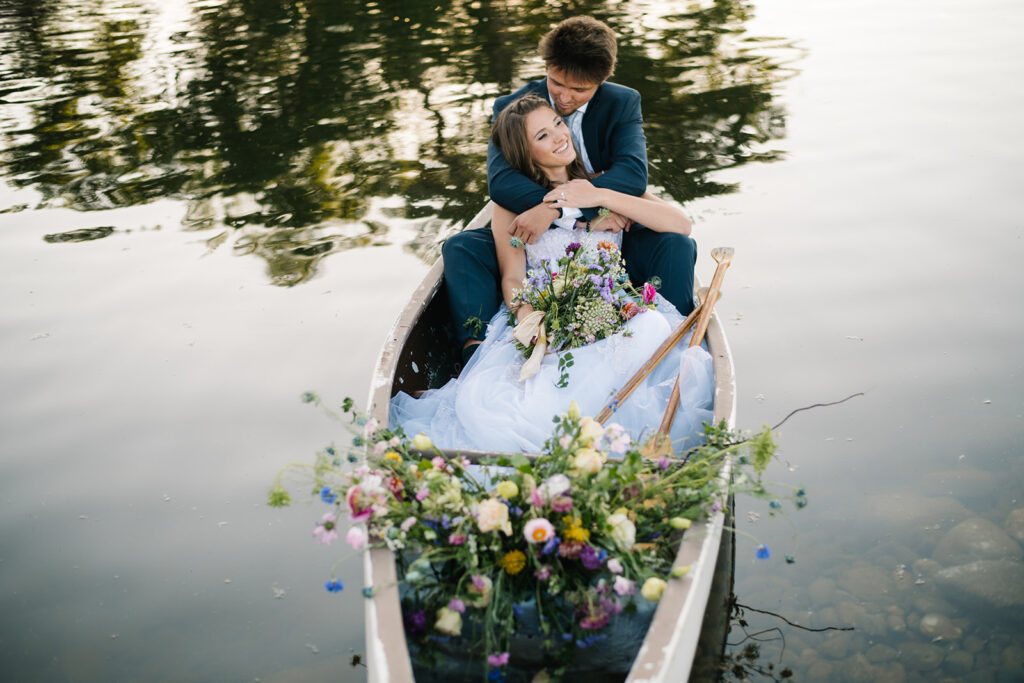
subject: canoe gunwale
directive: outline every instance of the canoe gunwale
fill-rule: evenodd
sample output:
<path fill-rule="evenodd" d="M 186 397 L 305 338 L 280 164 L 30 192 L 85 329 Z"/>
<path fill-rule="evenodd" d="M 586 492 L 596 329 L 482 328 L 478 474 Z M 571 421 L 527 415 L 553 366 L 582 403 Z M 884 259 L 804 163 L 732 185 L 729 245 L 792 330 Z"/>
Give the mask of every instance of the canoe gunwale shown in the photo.
<path fill-rule="evenodd" d="M 696 523 L 685 533 L 674 561 L 673 567 L 691 567 L 684 577 L 669 581 L 656 610 L 651 625 L 627 679 L 627 683 L 665 683 L 687 679 L 692 664 L 710 591 L 726 515 L 720 511 Z M 413 683 L 414 677 L 403 626 L 394 553 L 386 548 L 374 548 L 364 554 L 364 585 L 374 590 L 365 607 L 367 679 L 372 683 Z M 390 400 L 401 353 L 420 317 L 442 286 L 443 264 L 440 257 L 429 270 L 391 329 L 377 359 L 368 399 L 371 414 L 382 424 L 388 424 Z M 713 361 L 715 375 L 714 422 L 735 426 L 736 401 L 735 378 L 730 349 L 716 313 L 707 328 L 706 339 Z M 464 229 L 482 227 L 489 221 L 492 204 L 488 203 Z M 441 451 L 447 456 L 462 455 L 473 461 L 497 454 L 483 451 Z M 727 462 L 718 478 L 728 481 L 731 468 Z"/>

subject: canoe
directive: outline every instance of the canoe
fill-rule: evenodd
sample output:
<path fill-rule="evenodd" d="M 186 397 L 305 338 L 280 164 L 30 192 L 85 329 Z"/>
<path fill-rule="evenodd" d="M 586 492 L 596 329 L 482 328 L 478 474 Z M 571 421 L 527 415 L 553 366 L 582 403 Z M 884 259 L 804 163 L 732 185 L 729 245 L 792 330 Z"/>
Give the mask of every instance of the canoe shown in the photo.
<path fill-rule="evenodd" d="M 673 566 L 692 568 L 684 577 L 670 582 L 657 606 L 651 625 L 626 680 L 630 682 L 671 683 L 687 680 L 691 670 L 716 569 L 725 521 L 724 512 L 718 512 L 694 524 L 683 536 Z M 420 283 L 389 333 L 378 358 L 372 378 L 368 402 L 373 417 L 388 425 L 390 399 L 399 391 L 439 387 L 456 374 L 457 366 L 448 325 L 449 312 L 442 282 L 443 264 L 439 258 Z M 365 601 L 366 660 L 369 681 L 376 683 L 403 683 L 415 681 L 403 626 L 394 553 L 386 548 L 375 548 L 364 554 L 364 585 L 374 587 L 373 596 Z M 736 404 L 734 369 L 726 337 L 717 316 L 713 316 L 705 337 L 712 358 L 715 376 L 714 422 L 734 427 Z M 489 222 L 492 206 L 489 202 L 464 229 L 480 228 Z M 458 451 L 473 461 L 495 453 Z M 728 478 L 728 464 L 720 475 Z"/>

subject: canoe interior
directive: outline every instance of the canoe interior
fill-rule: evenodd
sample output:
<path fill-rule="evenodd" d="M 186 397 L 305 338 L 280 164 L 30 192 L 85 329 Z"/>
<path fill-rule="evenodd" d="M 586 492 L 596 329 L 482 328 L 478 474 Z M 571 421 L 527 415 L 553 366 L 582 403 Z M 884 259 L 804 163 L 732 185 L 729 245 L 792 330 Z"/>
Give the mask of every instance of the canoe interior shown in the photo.
<path fill-rule="evenodd" d="M 441 387 L 452 378 L 456 377 L 462 365 L 456 354 L 454 332 L 451 327 L 447 293 L 441 281 L 434 287 L 434 295 L 426 304 L 408 337 L 398 357 L 390 393 L 392 397 L 400 391 L 410 392 Z"/>

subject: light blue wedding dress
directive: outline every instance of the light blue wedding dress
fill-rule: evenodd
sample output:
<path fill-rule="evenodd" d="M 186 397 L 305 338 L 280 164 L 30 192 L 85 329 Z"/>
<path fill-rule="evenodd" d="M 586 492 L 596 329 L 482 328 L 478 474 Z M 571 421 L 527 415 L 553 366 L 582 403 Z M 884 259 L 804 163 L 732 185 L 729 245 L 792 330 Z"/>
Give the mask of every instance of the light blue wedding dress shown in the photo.
<path fill-rule="evenodd" d="M 622 332 L 588 345 L 570 350 L 574 365 L 568 369 L 568 386 L 556 387 L 561 375 L 557 354 L 547 354 L 538 373 L 522 382 L 518 379 L 525 358 L 513 343 L 504 305 L 491 320 L 484 340 L 459 377 L 416 398 L 400 391 L 391 401 L 390 426 L 401 426 L 409 437 L 425 432 L 438 448 L 509 452 L 539 452 L 553 430 L 552 416 L 565 413 L 574 399 L 583 415 L 595 416 L 683 319 L 676 309 L 659 295 L 656 300 L 657 310 L 644 311 L 627 322 L 628 336 Z M 703 347 L 688 349 L 689 334 L 615 412 L 609 422 L 621 424 L 634 439 L 644 439 L 658 429 L 675 378 L 681 371 L 681 401 L 671 434 L 679 450 L 702 442 L 702 423 L 712 421 L 714 379 L 711 357 Z M 526 248 L 529 269 L 547 259 L 558 260 L 571 242 L 580 242 L 584 249 L 594 250 L 599 239 L 621 243 L 621 235 L 555 226 Z"/>

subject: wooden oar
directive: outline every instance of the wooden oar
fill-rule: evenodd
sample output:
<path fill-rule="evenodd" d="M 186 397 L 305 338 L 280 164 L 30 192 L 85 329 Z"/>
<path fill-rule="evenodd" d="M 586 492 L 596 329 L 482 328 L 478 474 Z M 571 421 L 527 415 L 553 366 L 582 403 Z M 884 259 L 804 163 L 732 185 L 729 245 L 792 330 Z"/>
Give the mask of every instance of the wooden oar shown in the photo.
<path fill-rule="evenodd" d="M 703 306 L 703 302 L 696 306 L 693 310 L 684 320 L 662 343 L 649 358 L 623 386 L 595 418 L 597 422 L 603 423 L 608 420 L 621 404 L 643 381 L 664 358 L 673 347 L 684 337 L 686 333 L 695 323 Z"/>
<path fill-rule="evenodd" d="M 702 341 L 707 329 L 721 286 L 726 270 L 731 263 L 734 249 L 730 247 L 719 247 L 712 250 L 711 254 L 717 265 L 689 345 L 691 347 L 699 345 Z M 658 430 L 643 447 L 644 454 L 651 457 L 670 456 L 674 453 L 669 434 L 677 412 L 680 397 L 679 376 L 677 375 L 662 422 Z"/>

